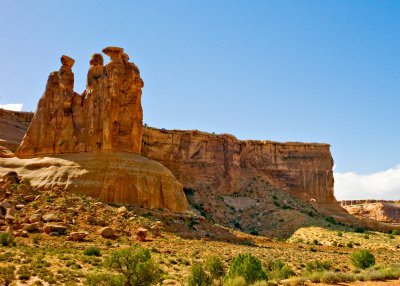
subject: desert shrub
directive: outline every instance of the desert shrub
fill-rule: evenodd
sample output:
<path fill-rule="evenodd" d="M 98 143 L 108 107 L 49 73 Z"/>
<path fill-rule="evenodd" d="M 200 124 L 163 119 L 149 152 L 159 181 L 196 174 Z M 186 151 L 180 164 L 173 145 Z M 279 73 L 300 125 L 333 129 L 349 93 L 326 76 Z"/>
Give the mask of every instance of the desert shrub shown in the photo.
<path fill-rule="evenodd" d="M 319 283 L 321 279 L 322 275 L 322 272 L 315 272 L 311 273 L 309 276 L 308 274 L 308 278 L 309 278 L 311 282 L 315 283 Z"/>
<path fill-rule="evenodd" d="M 331 284 L 335 284 L 341 282 L 340 278 L 338 274 L 330 271 L 326 271 L 328 272 L 323 272 L 320 278 L 320 282 L 325 283 Z"/>
<path fill-rule="evenodd" d="M 357 233 L 365 233 L 365 228 L 361 227 L 356 227 L 354 231 Z"/>
<path fill-rule="evenodd" d="M 110 253 L 106 260 L 106 266 L 119 272 L 125 276 L 127 282 L 126 285 L 139 286 L 144 286 L 156 284 L 159 280 L 161 275 L 161 271 L 157 265 L 153 261 L 151 257 L 150 251 L 138 245 L 136 245 L 131 247 L 124 249 L 114 251 Z"/>
<path fill-rule="evenodd" d="M 317 260 L 313 260 L 311 261 L 306 263 L 306 271 L 309 273 L 316 272 L 320 272 L 327 271 L 331 269 L 331 262 L 328 260 L 321 261 Z"/>
<path fill-rule="evenodd" d="M 337 223 L 333 217 L 326 217 L 326 221 L 335 225 L 337 224 Z"/>
<path fill-rule="evenodd" d="M 38 244 L 39 244 L 40 239 L 40 237 L 41 239 L 40 234 L 33 234 L 31 238 L 32 239 L 32 243 L 37 245 Z"/>
<path fill-rule="evenodd" d="M 190 273 L 188 279 L 188 286 L 205 286 L 212 285 L 212 281 L 211 277 L 207 275 L 207 274 L 204 270 L 201 264 L 193 264 L 190 269 Z"/>
<path fill-rule="evenodd" d="M 16 244 L 14 237 L 9 233 L 7 232 L 0 232 L 0 245 L 5 246 L 15 246 Z"/>
<path fill-rule="evenodd" d="M 341 237 L 343 236 L 343 232 L 342 231 L 338 231 L 337 234 L 340 238 Z"/>
<path fill-rule="evenodd" d="M 345 245 L 349 248 L 353 248 L 353 243 L 351 242 L 349 242 Z"/>
<path fill-rule="evenodd" d="M 243 277 L 239 276 L 238 277 L 234 277 L 226 279 L 223 284 L 223 286 L 245 286 L 247 285 L 246 281 Z"/>
<path fill-rule="evenodd" d="M 209 272 L 212 279 L 218 279 L 222 277 L 225 273 L 225 270 L 224 265 L 220 257 L 218 256 L 211 256 L 207 258 L 205 264 L 205 270 Z"/>
<path fill-rule="evenodd" d="M 269 278 L 270 279 L 279 280 L 286 279 L 295 275 L 295 274 L 285 263 L 278 259 L 276 260 L 271 259 L 266 262 L 267 273 Z"/>
<path fill-rule="evenodd" d="M 240 276 L 244 278 L 247 284 L 252 283 L 259 280 L 267 280 L 267 275 L 262 267 L 260 259 L 248 253 L 245 254 L 240 254 L 234 257 L 231 262 L 228 273 L 227 274 L 227 278 L 232 278 Z"/>
<path fill-rule="evenodd" d="M 84 250 L 84 255 L 89 256 L 101 256 L 100 250 L 96 247 L 88 247 L 88 248 Z"/>
<path fill-rule="evenodd" d="M 8 267 L 0 267 L 0 281 L 4 283 L 5 286 L 6 286 L 10 285 L 15 278 L 15 272 L 14 274 L 15 268 L 10 266 Z"/>
<path fill-rule="evenodd" d="M 105 273 L 94 273 L 86 275 L 85 285 L 90 286 L 122 286 L 126 284 L 126 278 L 121 274 L 117 275 Z"/>
<path fill-rule="evenodd" d="M 363 250 L 356 251 L 351 254 L 351 260 L 353 265 L 358 268 L 365 269 L 375 264 L 375 258 L 373 254 L 369 251 L 365 249 L 361 249 Z"/>

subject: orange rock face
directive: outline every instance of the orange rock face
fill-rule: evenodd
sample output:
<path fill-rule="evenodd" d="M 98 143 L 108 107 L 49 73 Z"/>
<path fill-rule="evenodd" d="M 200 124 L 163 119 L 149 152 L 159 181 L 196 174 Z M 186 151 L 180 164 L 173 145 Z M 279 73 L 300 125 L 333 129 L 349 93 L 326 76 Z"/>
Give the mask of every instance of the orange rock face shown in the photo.
<path fill-rule="evenodd" d="M 33 158 L 0 158 L 0 178 L 11 171 L 15 171 L 24 178 L 29 179 L 32 185 L 38 189 L 47 190 L 56 187 L 66 191 L 82 193 L 109 203 L 137 206 L 153 209 L 163 208 L 175 212 L 187 212 L 187 202 L 181 184 L 168 169 L 159 163 L 136 154 L 126 152 L 108 151 L 100 151 L 98 152 L 90 152 L 63 154 Z"/>
<path fill-rule="evenodd" d="M 196 131 L 170 131 L 151 128 L 145 128 L 143 134 L 142 155 L 161 163 L 171 170 L 184 187 L 196 190 L 210 188 L 222 195 L 227 194 L 232 194 L 240 190 L 243 182 L 258 177 L 274 186 L 278 187 L 303 200 L 321 203 L 336 201 L 333 192 L 333 161 L 328 144 L 305 143 L 280 143 L 268 141 L 237 140 L 233 135 L 213 135 L 208 133 Z"/>
<path fill-rule="evenodd" d="M 141 98 L 143 83 L 137 66 L 129 61 L 128 55 L 124 54 L 122 48 L 108 47 L 102 51 L 111 57 L 110 62 L 103 67 L 103 58 L 101 54 L 94 54 L 91 60 L 87 80 L 87 90 L 81 95 L 73 91 L 74 77 L 72 70 L 74 60 L 66 55 L 61 57 L 62 66 L 58 72 L 52 72 L 49 77 L 45 92 L 40 100 L 32 122 L 21 144 L 16 153 L 19 157 L 49 154 L 57 154 L 106 150 L 125 151 L 140 154 L 142 135 L 142 122 L 143 114 L 141 104 Z"/>
<path fill-rule="evenodd" d="M 376 203 L 365 203 L 357 204 L 353 205 L 343 206 L 350 214 L 362 217 L 368 218 L 382 222 L 393 223 L 400 223 L 400 204 L 392 202 L 378 202 Z"/>
<path fill-rule="evenodd" d="M 31 122 L 33 117 L 33 113 L 29 112 L 21 112 L 11 111 L 0 109 L 0 157 L 11 157 L 16 150 L 20 144 L 22 139 L 25 134 L 28 127 Z"/>

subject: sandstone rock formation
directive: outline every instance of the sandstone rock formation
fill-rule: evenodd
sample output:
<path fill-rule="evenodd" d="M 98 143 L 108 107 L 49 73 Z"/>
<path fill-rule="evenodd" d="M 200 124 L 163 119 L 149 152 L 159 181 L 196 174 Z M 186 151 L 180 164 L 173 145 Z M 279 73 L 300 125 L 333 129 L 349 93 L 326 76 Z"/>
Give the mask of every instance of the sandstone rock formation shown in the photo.
<path fill-rule="evenodd" d="M 143 84 L 137 65 L 129 62 L 129 56 L 124 54 L 122 48 L 114 47 L 108 47 L 102 51 L 112 59 L 107 65 L 103 66 L 103 58 L 101 54 L 94 54 L 90 62 L 90 66 L 87 78 L 87 87 L 82 95 L 73 92 L 74 80 L 74 75 L 72 71 L 74 60 L 66 55 L 61 57 L 62 66 L 58 72 L 52 72 L 49 77 L 45 92 L 40 100 L 32 122 L 16 154 L 20 157 L 34 156 L 46 154 L 57 154 L 106 150 L 124 151 L 139 154 L 142 140 L 142 122 L 143 114 L 141 104 L 141 91 Z"/>
<path fill-rule="evenodd" d="M 400 223 L 400 203 L 380 202 L 375 203 L 365 203 L 343 206 L 350 214 L 355 215 L 359 217 L 363 217 L 372 219 L 377 221 L 391 223 Z"/>
<path fill-rule="evenodd" d="M 21 176 L 29 180 L 33 186 L 43 190 L 57 188 L 68 191 L 86 194 L 94 198 L 98 198 L 105 202 L 138 206 L 154 209 L 164 208 L 174 212 L 186 212 L 187 204 L 181 185 L 167 168 L 157 162 L 132 153 L 111 151 L 75 153 L 47 157 L 31 158 L 0 158 L 0 177 L 11 171 L 15 171 Z"/>
<path fill-rule="evenodd" d="M 279 188 L 305 201 L 315 201 L 319 203 L 335 202 L 333 187 L 334 182 L 332 169 L 333 161 L 328 144 L 306 143 L 281 143 L 269 141 L 261 141 L 249 140 L 245 141 L 237 140 L 233 135 L 213 135 L 208 133 L 196 131 L 161 130 L 153 128 L 144 128 L 142 154 L 147 157 L 161 163 L 171 170 L 180 182 L 187 188 L 199 190 L 208 188 L 214 190 L 219 194 L 233 194 L 241 189 L 243 182 L 258 177 L 274 186 Z"/>
<path fill-rule="evenodd" d="M 0 108 L 0 157 L 12 157 L 14 152 L 15 152 L 20 144 L 22 139 L 25 134 L 28 127 L 31 122 L 33 117 L 33 113 L 29 112 L 21 112 L 11 111 L 5 110 Z"/>

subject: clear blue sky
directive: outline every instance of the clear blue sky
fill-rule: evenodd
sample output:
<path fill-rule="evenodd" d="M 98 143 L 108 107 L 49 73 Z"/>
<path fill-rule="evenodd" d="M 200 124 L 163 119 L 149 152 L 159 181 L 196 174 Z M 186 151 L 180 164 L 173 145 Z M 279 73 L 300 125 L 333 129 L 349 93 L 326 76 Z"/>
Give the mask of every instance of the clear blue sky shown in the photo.
<path fill-rule="evenodd" d="M 0 51 L 2 55 L 0 74 L 0 104 L 24 103 L 24 110 L 33 111 L 44 90 L 48 74 L 60 67 L 59 57 L 64 54 L 74 57 L 75 91 L 80 93 L 84 90 L 90 55 L 109 45 L 122 46 L 140 68 L 145 84 L 143 95 L 144 121 L 151 126 L 170 129 L 195 129 L 219 133 L 230 133 L 241 139 L 265 139 L 281 141 L 330 142 L 338 173 L 352 171 L 364 174 L 385 170 L 400 164 L 400 1 L 336 0 L 296 1 L 171 1 L 14 1 L 2 0 L 0 4 Z"/>

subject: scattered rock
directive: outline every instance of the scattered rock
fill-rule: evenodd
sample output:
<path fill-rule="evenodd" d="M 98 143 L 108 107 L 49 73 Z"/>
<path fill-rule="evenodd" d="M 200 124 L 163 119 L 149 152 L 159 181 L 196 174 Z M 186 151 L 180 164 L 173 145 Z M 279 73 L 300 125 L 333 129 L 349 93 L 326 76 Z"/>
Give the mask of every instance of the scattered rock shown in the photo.
<path fill-rule="evenodd" d="M 40 214 L 32 214 L 29 218 L 29 222 L 33 223 L 38 222 L 42 220 L 42 215 Z"/>
<path fill-rule="evenodd" d="M 94 216 L 90 215 L 87 215 L 85 219 L 86 223 L 91 225 L 95 225 L 97 224 L 97 220 Z"/>
<path fill-rule="evenodd" d="M 19 237 L 17 236 L 24 237 L 29 237 L 29 235 L 27 231 L 21 229 L 19 230 L 18 230 L 14 232 L 14 236 Z"/>
<path fill-rule="evenodd" d="M 146 237 L 148 232 L 148 230 L 142 227 L 139 227 L 136 233 L 137 238 L 138 240 L 144 242 L 142 241 L 146 241 Z"/>
<path fill-rule="evenodd" d="M 26 195 L 25 197 L 24 195 L 24 200 L 27 202 L 31 202 L 35 200 L 35 196 L 33 195 Z"/>
<path fill-rule="evenodd" d="M 115 237 L 115 233 L 113 229 L 110 227 L 104 227 L 100 229 L 99 228 L 98 232 L 102 237 L 107 238 L 111 238 Z"/>
<path fill-rule="evenodd" d="M 20 180 L 18 174 L 14 171 L 10 171 L 12 172 L 9 172 L 3 176 L 3 179 L 6 184 L 8 183 L 11 184 L 15 183 L 19 184 L 20 182 Z"/>
<path fill-rule="evenodd" d="M 71 232 L 68 237 L 68 240 L 75 241 L 82 241 L 89 233 L 85 231 L 79 231 L 75 232 Z"/>
<path fill-rule="evenodd" d="M 52 233 L 65 234 L 67 230 L 67 228 L 65 226 L 57 224 L 45 224 L 43 228 L 43 231 L 48 234 Z"/>
<path fill-rule="evenodd" d="M 164 224 L 160 221 L 155 222 L 151 227 L 151 230 L 153 234 L 153 235 L 158 236 L 162 235 L 161 234 L 161 232 L 163 225 Z"/>
<path fill-rule="evenodd" d="M 18 204 L 14 207 L 18 210 L 20 210 L 24 208 L 26 206 L 23 204 Z"/>
<path fill-rule="evenodd" d="M 107 224 L 107 222 L 103 219 L 97 219 L 97 225 L 102 226 L 106 226 Z"/>
<path fill-rule="evenodd" d="M 42 226 L 43 226 L 43 222 L 33 222 L 35 223 L 27 224 L 23 224 L 22 227 L 23 230 L 29 232 L 39 232 Z"/>
<path fill-rule="evenodd" d="M 5 220 L 8 224 L 12 224 L 13 223 L 15 219 L 14 216 L 8 214 L 5 216 Z"/>
<path fill-rule="evenodd" d="M 117 212 L 118 214 L 123 215 L 127 213 L 128 211 L 126 207 L 124 206 L 123 206 L 119 208 L 118 207 Z"/>
<path fill-rule="evenodd" d="M 42 219 L 44 220 L 42 221 L 49 222 L 57 222 L 61 221 L 60 217 L 56 214 L 51 213 L 43 215 Z"/>

